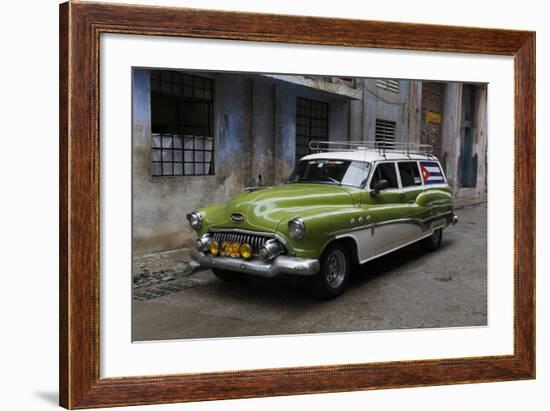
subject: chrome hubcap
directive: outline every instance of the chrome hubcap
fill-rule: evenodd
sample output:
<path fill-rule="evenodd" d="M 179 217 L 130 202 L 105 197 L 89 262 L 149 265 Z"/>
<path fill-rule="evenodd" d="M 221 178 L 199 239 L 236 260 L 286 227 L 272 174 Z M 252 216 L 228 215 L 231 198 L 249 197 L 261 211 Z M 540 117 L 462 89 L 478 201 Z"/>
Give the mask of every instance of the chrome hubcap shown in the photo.
<path fill-rule="evenodd" d="M 333 288 L 336 288 L 340 286 L 344 280 L 346 269 L 346 260 L 345 256 L 343 252 L 339 250 L 336 250 L 331 253 L 327 259 L 327 266 L 325 271 L 325 275 L 328 285 Z"/>

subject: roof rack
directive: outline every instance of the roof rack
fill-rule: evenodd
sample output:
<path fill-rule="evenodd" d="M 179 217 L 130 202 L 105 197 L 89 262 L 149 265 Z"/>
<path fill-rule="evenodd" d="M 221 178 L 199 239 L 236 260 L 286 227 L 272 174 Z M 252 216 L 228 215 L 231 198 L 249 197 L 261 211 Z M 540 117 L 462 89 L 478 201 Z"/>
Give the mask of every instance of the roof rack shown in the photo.
<path fill-rule="evenodd" d="M 428 144 L 412 143 L 396 142 L 391 139 L 379 139 L 376 141 L 328 141 L 314 140 L 310 141 L 309 145 L 310 151 L 319 153 L 323 152 L 346 151 L 376 151 L 380 155 L 385 156 L 386 152 L 395 153 L 401 153 L 406 155 L 415 154 L 425 155 L 428 157 L 433 157 L 433 147 Z"/>

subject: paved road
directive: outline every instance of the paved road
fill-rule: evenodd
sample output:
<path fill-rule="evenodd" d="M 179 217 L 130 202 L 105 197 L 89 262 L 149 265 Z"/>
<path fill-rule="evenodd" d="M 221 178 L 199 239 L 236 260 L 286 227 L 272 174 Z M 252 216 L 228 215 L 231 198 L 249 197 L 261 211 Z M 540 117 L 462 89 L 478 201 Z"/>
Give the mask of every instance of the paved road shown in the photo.
<path fill-rule="evenodd" d="M 345 294 L 334 300 L 326 302 L 318 301 L 307 292 L 307 282 L 298 280 L 268 279 L 251 278 L 243 282 L 226 283 L 219 280 L 209 271 L 202 271 L 171 283 L 167 295 L 145 301 L 133 301 L 133 339 L 137 341 L 163 339 L 173 339 L 354 331 L 487 325 L 487 269 L 486 204 L 458 209 L 459 224 L 445 230 L 441 249 L 432 253 L 426 253 L 416 244 L 356 268 L 353 272 Z"/>

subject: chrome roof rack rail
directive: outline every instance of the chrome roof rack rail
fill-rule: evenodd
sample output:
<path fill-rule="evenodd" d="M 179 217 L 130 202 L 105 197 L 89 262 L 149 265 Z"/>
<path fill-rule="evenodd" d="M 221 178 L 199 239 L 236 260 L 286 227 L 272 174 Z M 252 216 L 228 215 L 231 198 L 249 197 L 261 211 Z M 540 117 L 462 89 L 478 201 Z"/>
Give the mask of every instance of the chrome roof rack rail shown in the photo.
<path fill-rule="evenodd" d="M 329 141 L 313 140 L 309 143 L 309 147 L 312 152 L 320 153 L 325 152 L 352 151 L 371 151 L 378 152 L 379 155 L 386 156 L 386 153 L 399 153 L 407 155 L 414 154 L 426 155 L 429 158 L 435 158 L 433 154 L 433 147 L 428 144 L 397 142 L 391 139 L 379 139 L 376 141 Z"/>

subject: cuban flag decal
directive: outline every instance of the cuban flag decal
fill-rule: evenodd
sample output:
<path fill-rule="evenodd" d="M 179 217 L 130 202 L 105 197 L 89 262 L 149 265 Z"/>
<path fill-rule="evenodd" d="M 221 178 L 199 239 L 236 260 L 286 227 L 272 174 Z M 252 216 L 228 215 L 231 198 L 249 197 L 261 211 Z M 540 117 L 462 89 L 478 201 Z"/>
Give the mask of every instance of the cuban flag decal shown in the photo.
<path fill-rule="evenodd" d="M 438 163 L 434 162 L 421 161 L 420 164 L 420 168 L 424 184 L 440 184 L 445 182 L 442 172 Z"/>

